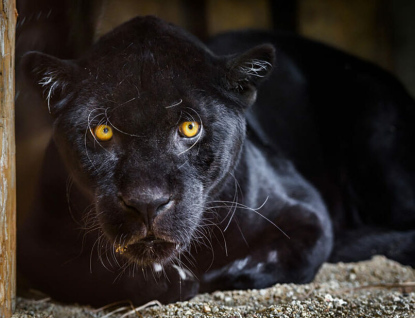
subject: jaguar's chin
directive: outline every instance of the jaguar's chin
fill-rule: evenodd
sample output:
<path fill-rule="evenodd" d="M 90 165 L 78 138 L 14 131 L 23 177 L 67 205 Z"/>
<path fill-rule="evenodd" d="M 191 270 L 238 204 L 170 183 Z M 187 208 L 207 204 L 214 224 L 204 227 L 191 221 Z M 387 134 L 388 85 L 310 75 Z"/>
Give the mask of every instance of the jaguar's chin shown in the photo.
<path fill-rule="evenodd" d="M 153 236 L 147 236 L 147 237 L 123 246 L 119 245 L 116 249 L 116 252 L 123 255 L 131 261 L 141 266 L 151 266 L 155 264 L 161 264 L 163 265 L 169 263 L 179 255 L 180 251 L 180 244 L 172 242 Z"/>

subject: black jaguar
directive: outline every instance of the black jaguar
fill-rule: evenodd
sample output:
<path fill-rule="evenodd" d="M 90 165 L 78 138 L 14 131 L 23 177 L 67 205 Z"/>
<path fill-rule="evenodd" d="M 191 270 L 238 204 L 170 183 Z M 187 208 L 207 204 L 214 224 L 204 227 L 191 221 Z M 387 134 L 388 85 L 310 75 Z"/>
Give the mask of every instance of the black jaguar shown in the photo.
<path fill-rule="evenodd" d="M 45 103 L 54 120 L 54 133 L 45 157 L 39 195 L 31 215 L 18 232 L 18 267 L 34 286 L 58 300 L 99 305 L 130 298 L 137 306 L 155 298 L 165 303 L 188 298 L 198 293 L 224 289 L 261 288 L 283 282 L 304 283 L 310 281 L 324 261 L 356 261 L 380 254 L 415 267 L 415 106 L 413 100 L 398 81 L 378 67 L 323 45 L 290 35 L 251 31 L 230 33 L 217 37 L 207 46 L 183 30 L 153 17 L 137 17 L 103 36 L 81 59 L 70 61 L 35 52 L 27 53 L 20 66 L 45 99 Z"/>

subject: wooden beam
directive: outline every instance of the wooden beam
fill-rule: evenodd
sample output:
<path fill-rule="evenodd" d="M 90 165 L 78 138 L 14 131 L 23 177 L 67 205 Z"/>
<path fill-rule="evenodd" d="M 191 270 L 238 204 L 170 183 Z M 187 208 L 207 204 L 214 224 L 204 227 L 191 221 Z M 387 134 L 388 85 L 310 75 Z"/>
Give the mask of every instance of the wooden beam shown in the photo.
<path fill-rule="evenodd" d="M 189 30 L 191 33 L 203 41 L 207 41 L 208 37 L 206 10 L 206 4 L 207 0 L 200 0 L 196 1 L 192 0 L 181 0 L 181 10 L 184 14 L 182 15 L 185 29 Z"/>
<path fill-rule="evenodd" d="M 15 149 L 14 126 L 14 57 L 15 29 L 17 14 L 15 7 L 15 0 L 2 0 L 0 3 L 0 318 L 10 318 L 15 305 L 15 279 L 16 275 L 15 268 L 16 232 L 16 205 L 15 192 L 16 188 L 15 169 Z"/>
<path fill-rule="evenodd" d="M 297 17 L 298 7 L 298 0 L 269 0 L 269 4 L 272 14 L 273 30 L 281 30 L 291 32 L 297 32 L 298 20 L 297 22 L 298 15 Z"/>

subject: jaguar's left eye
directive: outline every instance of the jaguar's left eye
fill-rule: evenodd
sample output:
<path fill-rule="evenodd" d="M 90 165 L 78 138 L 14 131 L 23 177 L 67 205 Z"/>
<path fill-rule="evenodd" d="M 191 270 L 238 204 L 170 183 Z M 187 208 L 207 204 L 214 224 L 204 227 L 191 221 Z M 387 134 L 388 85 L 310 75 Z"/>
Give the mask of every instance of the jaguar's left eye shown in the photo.
<path fill-rule="evenodd" d="M 107 125 L 98 125 L 94 130 L 94 134 L 97 139 L 101 141 L 107 141 L 111 139 L 113 135 L 113 132 L 111 127 Z"/>
<path fill-rule="evenodd" d="M 179 129 L 180 134 L 184 137 L 190 138 L 196 136 L 200 131 L 200 126 L 197 122 L 191 121 L 187 121 L 180 124 Z"/>

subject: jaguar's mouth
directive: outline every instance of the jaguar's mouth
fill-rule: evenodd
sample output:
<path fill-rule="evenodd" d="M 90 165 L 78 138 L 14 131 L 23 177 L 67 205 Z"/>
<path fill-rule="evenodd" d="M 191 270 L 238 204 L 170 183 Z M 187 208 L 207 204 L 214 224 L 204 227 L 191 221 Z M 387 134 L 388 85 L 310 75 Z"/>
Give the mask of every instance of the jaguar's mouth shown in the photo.
<path fill-rule="evenodd" d="M 163 242 L 171 243 L 167 241 L 156 237 L 157 236 L 151 235 L 149 235 L 142 239 L 138 242 L 135 244 L 144 244 L 151 245 L 161 243 L 165 243 Z"/>
<path fill-rule="evenodd" d="M 174 258 L 179 251 L 179 244 L 168 241 L 157 237 L 153 235 L 149 235 L 144 238 L 130 243 L 123 246 L 119 244 L 116 248 L 116 252 L 121 255 L 121 254 L 126 256 L 137 263 L 141 265 L 150 265 L 156 263 L 163 264 L 169 262 L 173 258 Z"/>

